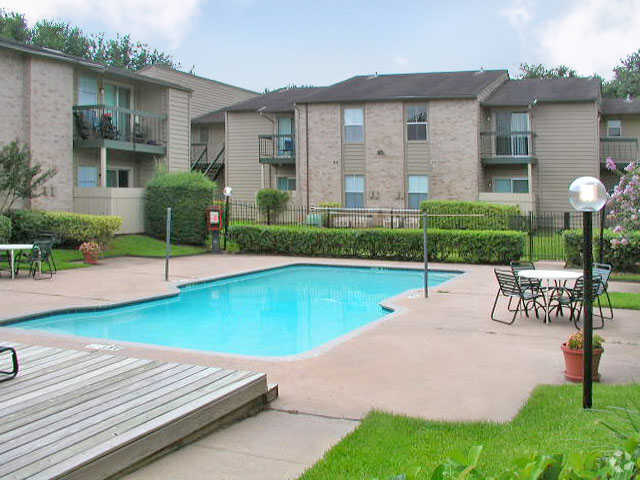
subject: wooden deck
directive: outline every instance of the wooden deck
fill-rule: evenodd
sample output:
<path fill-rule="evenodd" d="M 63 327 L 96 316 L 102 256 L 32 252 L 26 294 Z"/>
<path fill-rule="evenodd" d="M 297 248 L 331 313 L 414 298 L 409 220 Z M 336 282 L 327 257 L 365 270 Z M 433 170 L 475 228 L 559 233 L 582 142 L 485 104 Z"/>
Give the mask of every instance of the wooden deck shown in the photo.
<path fill-rule="evenodd" d="M 18 352 L 21 370 L 15 379 L 0 383 L 0 479 L 95 479 L 106 478 L 208 429 L 224 417 L 229 418 L 246 409 L 259 409 L 267 400 L 267 384 L 265 374 L 131 358 L 100 351 L 81 351 L 18 344 L 0 341 L 0 345 L 14 346 Z"/>

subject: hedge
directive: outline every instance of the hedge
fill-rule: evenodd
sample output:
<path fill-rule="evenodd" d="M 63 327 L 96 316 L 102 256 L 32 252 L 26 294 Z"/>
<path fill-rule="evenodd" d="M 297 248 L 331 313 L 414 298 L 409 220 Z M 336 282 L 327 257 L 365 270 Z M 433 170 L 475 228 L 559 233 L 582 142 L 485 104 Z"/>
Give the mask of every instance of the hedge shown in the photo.
<path fill-rule="evenodd" d="M 0 243 L 7 243 L 10 241 L 11 237 L 12 226 L 10 218 L 4 215 L 0 215 Z"/>
<path fill-rule="evenodd" d="M 423 233 L 419 230 L 407 229 L 330 229 L 307 227 L 244 225 L 234 225 L 229 228 L 229 238 L 236 242 L 242 252 L 267 253 L 307 256 L 348 257 L 420 261 L 423 257 Z M 430 261 L 447 261 L 471 263 L 490 263 L 505 264 L 522 257 L 524 250 L 525 234 L 512 231 L 475 231 L 430 229 L 428 243 Z"/>
<path fill-rule="evenodd" d="M 56 235 L 57 245 L 74 248 L 86 241 L 96 241 L 107 245 L 122 224 L 122 219 L 117 216 L 90 215 L 66 212 L 30 210 L 17 210 L 9 212 L 12 223 L 12 232 L 11 241 L 17 243 L 30 243 L 43 232 L 50 232 Z"/>
<path fill-rule="evenodd" d="M 520 228 L 521 213 L 518 206 L 495 204 L 480 202 L 437 200 L 428 200 L 421 203 L 421 211 L 429 214 L 429 228 L 476 230 L 511 230 Z M 467 215 L 466 217 L 459 215 Z"/>
<path fill-rule="evenodd" d="M 155 176 L 147 186 L 145 196 L 145 232 L 150 236 L 161 239 L 165 238 L 166 222 L 166 211 L 168 207 L 172 207 L 172 220 L 171 239 L 172 243 L 202 245 L 206 240 L 208 233 L 205 215 L 207 207 L 211 206 L 216 188 L 216 184 L 200 172 L 178 172 L 176 173 L 161 173 Z"/>
<path fill-rule="evenodd" d="M 640 232 L 632 232 L 624 235 L 629 241 L 628 245 L 619 245 L 613 248 L 610 241 L 621 236 L 615 234 L 610 230 L 605 230 L 603 235 L 604 241 L 604 262 L 612 265 L 614 270 L 628 272 L 640 271 Z M 563 233 L 565 256 L 566 264 L 573 266 L 581 266 L 583 263 L 583 234 L 582 230 L 568 230 Z M 600 260 L 599 236 L 594 235 L 593 242 L 593 257 L 596 262 Z"/>

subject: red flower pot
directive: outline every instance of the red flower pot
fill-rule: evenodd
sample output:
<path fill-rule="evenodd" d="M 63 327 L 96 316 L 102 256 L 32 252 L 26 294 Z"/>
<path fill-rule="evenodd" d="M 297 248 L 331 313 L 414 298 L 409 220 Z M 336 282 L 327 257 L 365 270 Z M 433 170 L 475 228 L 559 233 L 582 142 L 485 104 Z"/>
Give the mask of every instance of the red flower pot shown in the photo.
<path fill-rule="evenodd" d="M 565 363 L 565 378 L 573 382 L 582 382 L 584 377 L 584 351 L 570 349 L 564 342 L 561 346 L 564 355 Z M 599 381 L 599 374 L 598 370 L 601 356 L 603 352 L 603 348 L 594 348 L 592 358 L 592 377 L 594 381 Z"/>
<path fill-rule="evenodd" d="M 83 252 L 84 259 L 85 263 L 91 264 L 95 264 L 94 265 L 98 263 L 98 256 L 97 254 L 87 253 Z"/>

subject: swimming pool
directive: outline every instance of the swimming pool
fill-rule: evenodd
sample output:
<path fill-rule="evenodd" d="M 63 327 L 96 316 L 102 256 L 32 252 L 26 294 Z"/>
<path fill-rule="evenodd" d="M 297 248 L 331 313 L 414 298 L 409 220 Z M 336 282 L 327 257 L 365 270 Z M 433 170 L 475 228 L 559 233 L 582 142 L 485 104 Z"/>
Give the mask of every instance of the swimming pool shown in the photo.
<path fill-rule="evenodd" d="M 130 305 L 90 311 L 54 314 L 11 324 L 19 328 L 43 330 L 49 332 L 243 355 L 275 357 L 293 355 L 308 351 L 390 313 L 379 305 L 382 300 L 412 289 L 423 288 L 423 274 L 420 270 L 302 265 L 293 265 L 181 287 L 180 295 L 168 298 L 144 301 Z M 456 276 L 457 272 L 429 271 L 429 286 L 436 286 Z"/>

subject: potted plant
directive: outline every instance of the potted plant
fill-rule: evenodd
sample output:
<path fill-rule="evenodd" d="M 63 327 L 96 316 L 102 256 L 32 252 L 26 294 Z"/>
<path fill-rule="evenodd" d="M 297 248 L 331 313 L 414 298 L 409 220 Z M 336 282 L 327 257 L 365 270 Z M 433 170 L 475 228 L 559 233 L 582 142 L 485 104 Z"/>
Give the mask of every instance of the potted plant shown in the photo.
<path fill-rule="evenodd" d="M 83 254 L 85 262 L 89 264 L 98 264 L 98 256 L 100 255 L 101 251 L 100 245 L 97 243 L 92 241 L 88 241 L 81 244 L 79 249 Z"/>
<path fill-rule="evenodd" d="M 565 378 L 573 382 L 582 382 L 584 374 L 584 332 L 581 330 L 570 336 L 566 342 L 561 346 L 564 355 L 565 365 Z M 598 370 L 601 356 L 604 350 L 602 344 L 604 343 L 604 339 L 598 335 L 593 335 L 592 372 L 594 381 L 599 381 L 599 375 Z"/>

